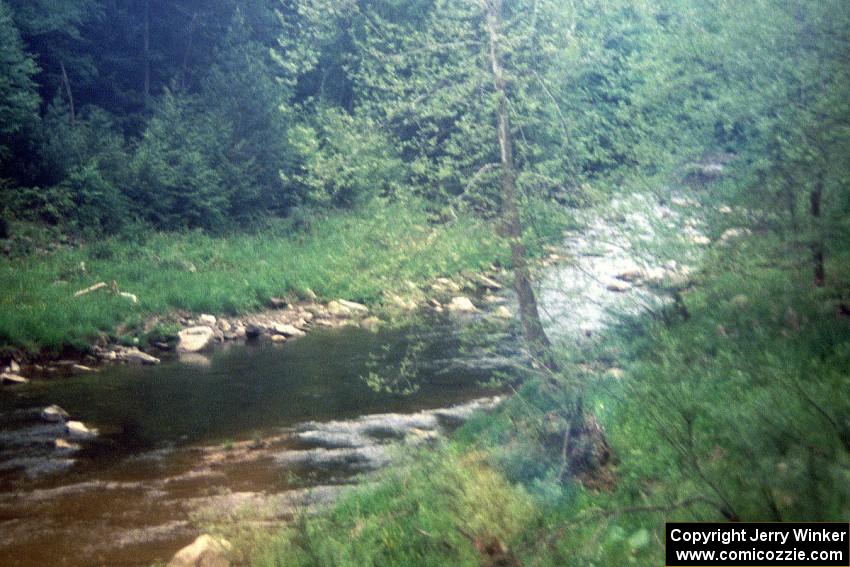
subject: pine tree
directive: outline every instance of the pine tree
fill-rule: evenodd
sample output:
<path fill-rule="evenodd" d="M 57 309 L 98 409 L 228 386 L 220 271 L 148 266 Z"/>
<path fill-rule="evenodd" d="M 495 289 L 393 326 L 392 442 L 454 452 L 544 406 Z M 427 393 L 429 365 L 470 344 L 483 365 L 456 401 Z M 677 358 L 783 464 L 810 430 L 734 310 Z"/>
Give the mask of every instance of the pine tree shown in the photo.
<path fill-rule="evenodd" d="M 6 173 L 4 165 L 10 156 L 14 138 L 26 128 L 33 125 L 37 120 L 37 114 L 40 101 L 33 77 L 37 74 L 38 70 L 32 58 L 25 52 L 20 35 L 12 19 L 10 11 L 4 2 L 0 0 L 0 176 Z"/>

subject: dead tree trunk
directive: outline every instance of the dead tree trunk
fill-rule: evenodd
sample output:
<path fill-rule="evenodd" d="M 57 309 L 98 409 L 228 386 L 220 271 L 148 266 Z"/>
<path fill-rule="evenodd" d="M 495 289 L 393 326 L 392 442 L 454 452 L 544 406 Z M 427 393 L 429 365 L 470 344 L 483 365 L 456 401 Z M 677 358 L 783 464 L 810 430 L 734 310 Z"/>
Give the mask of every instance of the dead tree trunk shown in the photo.
<path fill-rule="evenodd" d="M 489 50 L 492 75 L 498 99 L 497 110 L 501 173 L 501 215 L 503 235 L 509 239 L 514 276 L 513 284 L 518 297 L 520 316 L 525 338 L 533 356 L 540 358 L 548 365 L 554 364 L 549 353 L 551 344 L 541 324 L 536 298 L 530 279 L 525 247 L 522 241 L 522 228 L 517 204 L 516 173 L 513 154 L 513 148 L 507 104 L 506 83 L 498 49 L 501 10 L 502 0 L 486 0 L 487 26 L 489 38 Z"/>
<path fill-rule="evenodd" d="M 63 62 L 60 62 L 60 67 L 62 75 L 62 78 L 68 100 L 69 108 L 69 119 L 72 126 L 74 125 L 76 116 L 75 111 L 75 105 L 69 77 Z"/>
<path fill-rule="evenodd" d="M 481 0 L 484 9 L 489 42 L 489 56 L 493 81 L 497 97 L 497 119 L 501 172 L 501 214 L 503 235 L 509 239 L 514 276 L 513 285 L 518 297 L 521 322 L 526 342 L 533 357 L 554 375 L 560 370 L 551 350 L 551 344 L 541 323 L 535 294 L 531 284 L 525 247 L 522 241 L 522 227 L 517 200 L 516 173 L 508 107 L 508 97 L 506 79 L 500 56 L 499 48 L 502 11 L 502 0 Z M 562 455 L 564 470 L 569 469 L 573 476 L 588 484 L 601 484 L 597 477 L 604 478 L 606 474 L 600 474 L 603 468 L 611 459 L 611 452 L 601 427 L 593 414 L 584 408 L 582 394 L 577 388 L 570 408 L 565 408 L 569 424 L 563 435 Z"/>

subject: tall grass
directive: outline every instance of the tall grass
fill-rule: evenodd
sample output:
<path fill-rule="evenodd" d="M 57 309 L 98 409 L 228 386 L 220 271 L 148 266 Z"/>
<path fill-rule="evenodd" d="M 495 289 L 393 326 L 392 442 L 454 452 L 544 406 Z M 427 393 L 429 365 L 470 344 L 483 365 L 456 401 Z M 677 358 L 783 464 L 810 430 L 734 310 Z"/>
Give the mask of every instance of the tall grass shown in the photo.
<path fill-rule="evenodd" d="M 308 227 L 295 228 L 291 222 L 279 221 L 256 233 L 213 236 L 199 232 L 177 233 L 139 233 L 130 238 L 110 238 L 73 249 L 65 249 L 49 255 L 32 255 L 0 262 L 0 345 L 31 350 L 85 346 L 100 333 L 113 334 L 118 327 L 133 328 L 150 315 L 181 309 L 196 312 L 235 314 L 263 308 L 272 296 L 296 296 L 311 290 L 322 299 L 342 298 L 369 302 L 381 299 L 383 292 L 404 289 L 407 280 L 418 282 L 464 270 L 476 270 L 507 258 L 504 247 L 487 224 L 467 217 L 445 225 L 430 225 L 424 210 L 416 207 L 376 203 L 358 211 L 314 216 Z M 124 298 L 100 291 L 74 299 L 74 292 L 100 281 L 116 282 L 120 289 L 139 296 L 136 306 Z"/>
<path fill-rule="evenodd" d="M 513 487 L 483 462 L 480 454 L 472 453 L 461 455 L 449 448 L 436 453 L 423 451 L 415 455 L 412 468 L 396 468 L 385 473 L 377 484 L 361 487 L 345 496 L 329 513 L 303 519 L 288 529 L 267 548 L 258 553 L 254 564 L 260 567 L 307 567 L 448 566 L 479 567 L 482 556 L 475 546 L 497 541 L 507 547 L 532 518 L 533 508 L 529 497 L 522 488 Z"/>

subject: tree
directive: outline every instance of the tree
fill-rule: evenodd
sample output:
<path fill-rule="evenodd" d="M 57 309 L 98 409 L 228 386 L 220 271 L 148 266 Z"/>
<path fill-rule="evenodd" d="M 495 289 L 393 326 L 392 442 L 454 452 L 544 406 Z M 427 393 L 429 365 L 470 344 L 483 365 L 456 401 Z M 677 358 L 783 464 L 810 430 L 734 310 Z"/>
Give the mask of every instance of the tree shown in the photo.
<path fill-rule="evenodd" d="M 353 116 L 364 117 L 394 133 L 411 179 L 420 194 L 453 207 L 465 200 L 487 216 L 498 217 L 499 232 L 510 242 L 515 289 L 520 302 L 520 317 L 529 354 L 554 375 L 559 369 L 540 319 L 528 268 L 520 201 L 574 186 L 566 156 L 559 171 L 547 156 L 564 156 L 567 140 L 540 127 L 542 121 L 565 114 L 543 79 L 550 60 L 569 59 L 575 46 L 561 34 L 575 14 L 557 2 L 546 0 L 519 0 L 505 5 L 501 0 L 444 0 L 404 2 L 303 0 L 290 10 L 302 30 L 313 30 L 314 36 L 328 38 L 335 28 L 348 29 L 355 45 L 346 68 L 354 86 Z M 576 387 L 571 407 L 567 408 L 573 447 L 583 447 L 568 455 L 575 474 L 590 471 L 606 459 L 607 448 L 598 425 L 583 405 L 580 389 Z M 295 82 L 322 59 L 308 47 L 320 42 L 301 41 L 302 51 L 309 57 L 279 57 Z"/>
<path fill-rule="evenodd" d="M 221 230 L 231 225 L 227 214 L 231 195 L 230 188 L 224 185 L 218 166 L 224 159 L 220 137 L 229 137 L 226 120 L 213 114 L 199 112 L 197 98 L 166 91 L 139 144 L 132 163 L 134 182 L 130 195 L 139 216 L 157 227 L 168 230 L 195 228 Z"/>
<path fill-rule="evenodd" d="M 692 0 L 667 4 L 663 9 L 669 16 L 665 41 L 658 43 L 668 52 L 656 58 L 666 64 L 657 68 L 659 89 L 646 95 L 659 109 L 687 108 L 687 117 L 661 116 L 654 126 L 655 138 L 703 140 L 703 147 L 731 151 L 739 156 L 732 196 L 755 213 L 762 225 L 788 235 L 790 245 L 804 244 L 813 284 L 823 286 L 828 276 L 826 266 L 831 246 L 839 243 L 847 218 L 846 201 L 850 148 L 850 93 L 846 87 L 850 78 L 847 62 L 850 55 L 849 17 L 844 3 L 834 0 L 815 3 L 801 1 L 757 0 L 745 4 L 723 0 Z M 700 144 L 692 141 L 681 145 L 693 152 Z"/>
<path fill-rule="evenodd" d="M 7 161 L 11 154 L 16 136 L 37 123 L 40 100 L 33 77 L 37 74 L 38 69 L 33 60 L 25 51 L 19 32 L 12 19 L 10 10 L 4 2 L 0 0 L 0 177 L 13 174 L 7 170 Z"/>

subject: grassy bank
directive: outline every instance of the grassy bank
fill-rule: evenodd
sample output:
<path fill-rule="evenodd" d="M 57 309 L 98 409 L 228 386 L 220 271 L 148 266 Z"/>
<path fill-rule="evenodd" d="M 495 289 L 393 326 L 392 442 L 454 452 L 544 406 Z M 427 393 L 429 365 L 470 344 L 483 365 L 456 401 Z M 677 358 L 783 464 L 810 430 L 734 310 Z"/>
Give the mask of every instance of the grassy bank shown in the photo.
<path fill-rule="evenodd" d="M 789 254 L 782 243 L 755 238 L 709 253 L 696 287 L 683 294 L 683 303 L 671 310 L 625 322 L 595 345 L 581 350 L 562 345 L 564 371 L 556 388 L 549 381 L 529 382 L 494 415 L 480 417 L 464 426 L 447 446 L 411 456 L 411 461 L 384 476 L 377 485 L 357 489 L 330 511 L 294 524 L 256 554 L 256 565 L 330 566 L 335 565 L 497 565 L 554 566 L 662 565 L 664 521 L 681 520 L 819 520 L 844 521 L 850 514 L 847 394 L 850 389 L 850 327 L 846 256 L 835 255 L 827 271 L 832 275 L 825 289 L 813 288 L 806 256 Z M 561 440 L 575 386 L 579 384 L 603 425 L 616 456 L 615 481 L 609 491 L 590 490 L 561 479 Z"/>
<path fill-rule="evenodd" d="M 328 214 L 311 220 L 308 228 L 289 221 L 278 221 L 255 234 L 234 234 L 218 237 L 199 232 L 183 233 L 141 232 L 125 238 L 111 238 L 78 247 L 62 249 L 48 255 L 29 255 L 0 261 L 0 344 L 7 348 L 58 351 L 66 347 L 82 348 L 103 333 L 114 337 L 140 325 L 147 317 L 180 309 L 196 312 L 236 314 L 264 308 L 272 296 L 297 296 L 310 290 L 323 299 L 341 298 L 370 302 L 381 299 L 383 292 L 404 289 L 408 280 L 419 283 L 464 270 L 477 270 L 507 259 L 506 250 L 487 223 L 464 217 L 449 224 L 431 225 L 422 208 L 376 203 L 359 211 Z M 100 281 L 116 282 L 121 290 L 138 295 L 138 305 L 113 294 L 100 292 L 74 298 L 74 292 Z"/>

